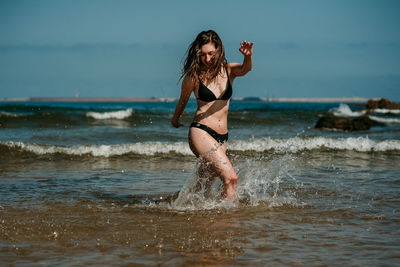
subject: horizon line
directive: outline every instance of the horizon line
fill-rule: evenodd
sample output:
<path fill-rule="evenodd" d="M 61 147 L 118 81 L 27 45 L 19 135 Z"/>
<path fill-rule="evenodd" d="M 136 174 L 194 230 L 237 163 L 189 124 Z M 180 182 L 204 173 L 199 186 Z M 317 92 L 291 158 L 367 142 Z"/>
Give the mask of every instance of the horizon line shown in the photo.
<path fill-rule="evenodd" d="M 0 98 L 0 102 L 174 102 L 179 99 L 175 97 L 110 97 L 26 97 L 24 98 Z M 383 97 L 373 97 L 369 98 L 361 97 L 276 97 L 272 98 L 262 97 L 235 97 L 231 99 L 234 101 L 273 102 L 346 102 L 351 103 L 366 102 L 371 99 L 374 100 L 378 100 Z"/>

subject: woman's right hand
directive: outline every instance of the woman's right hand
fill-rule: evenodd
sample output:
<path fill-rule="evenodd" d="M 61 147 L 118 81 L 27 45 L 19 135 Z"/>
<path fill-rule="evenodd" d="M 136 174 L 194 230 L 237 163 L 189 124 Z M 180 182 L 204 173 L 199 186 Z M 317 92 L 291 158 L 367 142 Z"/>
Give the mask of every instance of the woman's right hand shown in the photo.
<path fill-rule="evenodd" d="M 183 124 L 178 121 L 180 120 L 174 117 L 171 119 L 171 123 L 173 127 L 178 128 L 181 126 L 183 126 Z"/>

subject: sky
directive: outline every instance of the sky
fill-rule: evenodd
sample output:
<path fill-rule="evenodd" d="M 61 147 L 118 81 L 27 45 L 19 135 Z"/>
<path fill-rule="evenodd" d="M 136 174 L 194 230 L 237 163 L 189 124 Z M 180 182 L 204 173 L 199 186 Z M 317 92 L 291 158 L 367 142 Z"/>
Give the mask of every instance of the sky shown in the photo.
<path fill-rule="evenodd" d="M 225 1 L 141 0 L 136 1 L 108 0 L 38 0 L 32 1 L 0 0 L 0 98 L 39 97 L 72 97 L 78 94 L 82 97 L 178 97 L 180 92 L 179 78 L 186 49 L 201 30 L 214 29 L 220 36 L 224 44 L 228 62 L 242 62 L 243 58 L 238 50 L 241 40 L 254 41 L 253 70 L 245 76 L 235 79 L 233 97 L 386 97 L 396 101 L 400 99 L 400 1 L 378 0 L 334 0 Z"/>

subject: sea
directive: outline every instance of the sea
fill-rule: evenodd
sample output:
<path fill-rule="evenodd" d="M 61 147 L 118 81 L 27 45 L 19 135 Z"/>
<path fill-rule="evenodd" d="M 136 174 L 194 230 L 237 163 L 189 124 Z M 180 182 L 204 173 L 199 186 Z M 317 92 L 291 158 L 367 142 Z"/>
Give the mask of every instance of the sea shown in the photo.
<path fill-rule="evenodd" d="M 231 101 L 228 120 L 229 136 L 227 154 L 239 176 L 235 201 L 220 198 L 221 183 L 218 178 L 208 194 L 193 190 L 198 162 L 187 143 L 188 129 L 196 109 L 196 103 L 191 99 L 182 118 L 183 127 L 176 129 L 169 124 L 177 102 L 0 102 L 0 265 L 9 266 L 217 266 L 400 266 L 400 110 L 379 109 L 366 113 L 363 103 L 291 103 L 256 101 Z M 349 132 L 336 129 L 316 129 L 315 125 L 319 118 L 326 115 L 354 118 L 363 115 L 381 123 L 369 130 Z"/>

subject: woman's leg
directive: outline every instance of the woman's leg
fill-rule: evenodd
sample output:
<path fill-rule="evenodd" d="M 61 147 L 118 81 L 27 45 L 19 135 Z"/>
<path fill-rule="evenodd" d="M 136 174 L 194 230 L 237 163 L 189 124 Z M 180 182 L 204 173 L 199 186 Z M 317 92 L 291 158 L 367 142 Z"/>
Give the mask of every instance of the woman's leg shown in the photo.
<path fill-rule="evenodd" d="M 210 152 L 212 153 L 207 153 L 203 156 L 205 160 L 210 163 L 213 173 L 220 177 L 223 183 L 224 187 L 223 197 L 231 198 L 235 196 L 236 185 L 238 177 L 233 168 L 231 163 L 226 155 L 226 150 L 224 146 L 222 146 L 215 151 Z"/>
<path fill-rule="evenodd" d="M 199 180 L 198 184 L 199 188 L 195 188 L 200 190 L 202 185 L 206 185 L 206 189 L 211 186 L 217 176 L 220 177 L 224 185 L 224 197 L 230 198 L 234 196 L 236 187 L 236 182 L 238 177 L 234 170 L 232 165 L 226 155 L 226 149 L 225 145 L 221 145 L 212 137 L 206 132 L 204 130 L 192 127 L 189 133 L 189 141 L 190 147 L 195 155 L 200 158 L 200 161 L 198 169 Z"/>
<path fill-rule="evenodd" d="M 195 187 L 195 192 L 200 192 L 200 191 L 204 192 L 205 196 L 208 197 L 210 193 L 211 187 L 214 182 L 219 175 L 217 174 L 213 171 L 213 167 L 208 160 L 200 156 L 198 159 L 197 163 L 196 170 L 197 181 Z"/>

